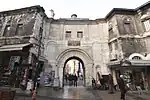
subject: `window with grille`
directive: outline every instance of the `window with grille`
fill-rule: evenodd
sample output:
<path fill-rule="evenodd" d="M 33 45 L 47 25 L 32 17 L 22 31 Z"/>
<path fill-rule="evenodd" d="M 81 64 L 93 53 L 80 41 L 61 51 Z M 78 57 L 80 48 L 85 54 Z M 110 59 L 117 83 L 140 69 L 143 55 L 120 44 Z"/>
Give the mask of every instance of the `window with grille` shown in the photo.
<path fill-rule="evenodd" d="M 145 29 L 145 31 L 150 31 L 150 20 L 146 20 L 143 22 Z"/>
<path fill-rule="evenodd" d="M 71 38 L 71 31 L 66 31 L 65 36 L 66 40 L 67 39 Z"/>
<path fill-rule="evenodd" d="M 124 17 L 123 23 L 124 21 L 124 26 L 125 32 L 130 34 L 131 32 L 132 34 L 131 23 L 132 22 L 131 18 L 126 17 L 125 19 Z"/>
<path fill-rule="evenodd" d="M 10 25 L 6 25 L 3 36 L 7 36 L 6 37 L 10 35 Z"/>
<path fill-rule="evenodd" d="M 21 35 L 21 34 L 23 30 L 23 24 L 18 24 L 17 27 L 15 36 L 16 35 Z"/>
<path fill-rule="evenodd" d="M 77 34 L 77 38 L 83 38 L 83 32 L 82 31 L 78 31 Z"/>

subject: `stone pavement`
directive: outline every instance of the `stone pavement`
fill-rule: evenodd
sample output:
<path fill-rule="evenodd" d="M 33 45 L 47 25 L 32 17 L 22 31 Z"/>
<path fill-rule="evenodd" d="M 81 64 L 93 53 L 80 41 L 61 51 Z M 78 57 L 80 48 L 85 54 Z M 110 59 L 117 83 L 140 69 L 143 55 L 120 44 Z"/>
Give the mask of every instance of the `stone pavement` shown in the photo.
<path fill-rule="evenodd" d="M 120 92 L 116 92 L 112 94 L 109 94 L 108 91 L 98 91 L 98 92 L 101 96 L 102 100 L 120 100 Z M 137 100 L 129 96 L 126 96 L 126 100 Z"/>
<path fill-rule="evenodd" d="M 145 91 L 144 90 L 142 94 L 140 94 L 136 91 L 130 91 L 126 94 L 129 96 L 133 96 L 132 97 L 137 99 L 138 100 L 150 100 L 150 92 Z"/>
<path fill-rule="evenodd" d="M 86 88 L 82 86 L 78 86 L 77 88 L 72 86 L 65 86 L 63 89 L 59 90 L 55 90 L 52 88 L 45 87 L 44 89 L 40 89 L 38 90 L 38 94 L 36 95 L 42 96 L 46 96 L 56 98 L 54 97 L 65 99 L 78 100 L 82 99 L 80 100 L 102 100 L 99 94 L 98 96 L 97 94 L 87 90 Z"/>
<path fill-rule="evenodd" d="M 113 94 L 109 94 L 108 91 L 102 91 L 98 90 L 88 89 L 82 86 L 74 87 L 65 86 L 63 89 L 57 90 L 54 89 L 50 87 L 43 87 L 38 89 L 37 92 L 38 90 L 37 96 L 37 100 L 120 100 L 120 92 L 117 92 Z M 143 99 L 143 97 L 141 98 L 136 94 L 130 93 L 130 91 L 126 97 L 126 100 L 150 100 L 150 99 Z M 15 98 L 15 100 L 31 100 L 31 95 L 19 95 L 17 94 Z M 143 96 L 142 94 L 141 96 Z"/>

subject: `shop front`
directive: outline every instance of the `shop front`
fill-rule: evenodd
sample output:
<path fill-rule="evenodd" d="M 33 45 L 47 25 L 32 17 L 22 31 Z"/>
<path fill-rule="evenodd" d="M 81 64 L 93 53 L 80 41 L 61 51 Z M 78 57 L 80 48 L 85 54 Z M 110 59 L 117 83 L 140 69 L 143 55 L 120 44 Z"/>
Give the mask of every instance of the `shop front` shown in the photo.
<path fill-rule="evenodd" d="M 108 66 L 111 70 L 113 78 L 114 79 L 118 79 L 120 75 L 123 75 L 124 77 L 124 81 L 125 79 L 126 84 L 128 84 L 131 90 L 136 90 L 136 86 L 140 86 L 142 88 L 140 89 L 147 90 L 149 88 L 150 84 L 150 72 L 149 74 L 150 68 L 150 61 L 148 60 L 125 60 L 123 61 L 115 61 L 108 64 Z"/>
<path fill-rule="evenodd" d="M 17 88 L 22 87 L 25 89 L 28 81 L 30 79 L 32 80 L 35 74 L 36 68 L 36 64 L 37 60 L 36 56 L 32 53 L 30 51 L 31 46 L 32 48 L 32 44 L 28 43 L 24 44 L 20 44 L 10 45 L 5 45 L 0 47 L 0 67 L 1 65 L 0 74 L 0 85 L 3 86 L 9 86 Z"/>

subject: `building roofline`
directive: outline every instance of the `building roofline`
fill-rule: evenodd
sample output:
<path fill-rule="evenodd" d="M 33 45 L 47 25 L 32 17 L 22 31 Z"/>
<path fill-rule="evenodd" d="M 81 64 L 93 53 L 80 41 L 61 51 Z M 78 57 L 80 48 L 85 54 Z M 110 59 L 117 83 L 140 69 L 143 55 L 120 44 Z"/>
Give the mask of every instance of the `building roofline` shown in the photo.
<path fill-rule="evenodd" d="M 138 10 L 143 8 L 149 5 L 150 5 L 150 1 L 147 2 L 140 6 L 134 9 L 122 8 L 113 8 L 105 17 L 105 19 L 107 19 L 111 18 L 114 14 L 118 13 L 122 14 L 121 13 L 127 12 L 131 12 L 136 13 Z"/>
<path fill-rule="evenodd" d="M 131 13 L 135 13 L 135 9 L 131 9 L 123 8 L 113 8 L 105 17 L 105 19 L 109 19 L 110 18 L 115 14 L 117 13 L 118 14 L 127 13 L 127 12 Z"/>
<path fill-rule="evenodd" d="M 98 18 L 93 20 L 86 18 L 79 18 L 75 19 L 67 18 L 60 18 L 55 20 L 62 20 L 77 21 L 82 21 L 80 20 L 87 21 L 95 21 L 99 20 L 103 21 L 108 20 L 115 14 L 122 14 L 126 13 L 133 14 L 137 13 L 137 11 L 142 9 L 146 7 L 146 6 L 150 6 L 150 1 L 147 2 L 140 6 L 134 9 L 120 8 L 114 8 L 103 18 Z M 4 14 L 8 15 L 6 14 L 12 14 L 14 12 L 18 12 L 18 11 L 22 12 L 22 10 L 25 11 L 28 9 L 37 9 L 38 13 L 39 11 L 44 13 L 43 14 L 44 16 L 48 16 L 45 14 L 45 12 L 44 8 L 39 5 L 35 5 L 35 6 L 26 7 L 12 10 L 2 11 L 1 10 L 0 15 Z"/>
<path fill-rule="evenodd" d="M 149 5 L 150 5 L 150 1 L 147 2 L 136 8 L 134 9 L 137 10 L 142 9 L 143 8 Z"/>
<path fill-rule="evenodd" d="M 44 8 L 39 5 L 37 5 L 33 6 L 27 7 L 16 9 L 4 11 L 1 11 L 0 14 L 11 14 L 12 12 L 16 12 L 20 11 L 20 12 L 24 11 L 28 9 L 37 9 L 38 11 L 42 11 L 44 14 L 45 12 Z"/>

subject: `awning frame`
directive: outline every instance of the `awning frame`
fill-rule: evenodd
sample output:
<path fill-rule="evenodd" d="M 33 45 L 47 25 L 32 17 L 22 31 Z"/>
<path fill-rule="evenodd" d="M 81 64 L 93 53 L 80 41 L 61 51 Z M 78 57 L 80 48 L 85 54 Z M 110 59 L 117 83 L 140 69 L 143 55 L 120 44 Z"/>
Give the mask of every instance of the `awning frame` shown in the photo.
<path fill-rule="evenodd" d="M 24 47 L 31 45 L 31 43 L 27 43 L 23 44 L 19 44 L 9 45 L 4 45 L 0 47 L 0 52 L 9 51 L 18 51 L 23 50 Z"/>

